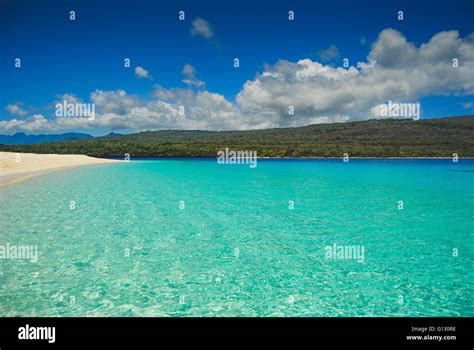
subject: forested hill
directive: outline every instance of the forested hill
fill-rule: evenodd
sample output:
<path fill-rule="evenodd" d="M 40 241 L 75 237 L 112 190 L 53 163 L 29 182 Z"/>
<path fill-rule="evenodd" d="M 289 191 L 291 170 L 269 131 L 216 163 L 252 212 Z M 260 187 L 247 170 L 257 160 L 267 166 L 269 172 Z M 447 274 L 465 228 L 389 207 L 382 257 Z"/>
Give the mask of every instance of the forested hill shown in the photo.
<path fill-rule="evenodd" d="M 228 148 L 232 150 L 256 150 L 259 157 L 340 157 L 345 153 L 355 157 L 451 157 L 455 152 L 461 157 L 474 157 L 474 116 L 445 118 L 420 120 L 373 120 L 347 123 L 311 125 L 303 127 L 242 131 L 227 131 L 223 132 L 205 131 L 181 131 L 175 130 L 151 131 L 125 135 L 113 135 L 89 139 L 65 141 L 31 145 L 0 145 L 0 151 L 70 154 L 82 154 L 98 157 L 123 157 L 126 152 L 133 158 L 146 157 L 215 157 L 218 150 Z"/>

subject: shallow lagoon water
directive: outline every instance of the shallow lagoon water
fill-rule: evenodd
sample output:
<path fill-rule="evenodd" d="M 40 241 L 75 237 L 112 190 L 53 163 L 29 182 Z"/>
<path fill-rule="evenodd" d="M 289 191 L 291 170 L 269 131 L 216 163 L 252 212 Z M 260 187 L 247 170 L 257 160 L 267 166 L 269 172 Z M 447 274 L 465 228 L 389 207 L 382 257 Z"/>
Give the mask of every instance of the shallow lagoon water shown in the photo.
<path fill-rule="evenodd" d="M 255 170 L 245 165 L 218 165 L 215 160 L 177 160 L 133 161 L 121 164 L 87 166 L 36 177 L 24 182 L 0 188 L 0 245 L 38 245 L 38 262 L 10 259 L 0 260 L 0 316 L 474 316 L 473 296 L 474 292 L 474 161 L 461 159 L 458 164 L 448 160 L 351 160 L 347 164 L 339 160 L 259 160 Z M 352 259 L 327 259 L 324 247 L 334 244 L 364 246 L 364 263 Z M 289 209 L 289 201 L 294 201 L 294 209 Z M 71 200 L 76 209 L 70 209 Z"/>

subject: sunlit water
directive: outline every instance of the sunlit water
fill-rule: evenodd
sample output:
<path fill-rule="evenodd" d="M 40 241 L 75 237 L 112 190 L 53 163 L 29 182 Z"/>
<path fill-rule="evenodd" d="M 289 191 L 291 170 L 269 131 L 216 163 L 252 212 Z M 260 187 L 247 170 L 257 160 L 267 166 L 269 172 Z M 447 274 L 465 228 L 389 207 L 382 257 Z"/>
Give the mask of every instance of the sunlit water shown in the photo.
<path fill-rule="evenodd" d="M 0 316 L 392 316 L 474 316 L 473 301 L 474 161 L 424 160 L 352 160 L 348 163 L 337 160 L 260 160 L 256 169 L 243 165 L 218 165 L 215 160 L 157 160 L 82 167 L 33 178 L 25 182 L 0 188 L 0 245 L 38 245 L 38 262 L 9 259 L 0 260 Z M 326 258 L 325 246 L 335 244 L 364 246 L 364 260 Z M 76 209 L 70 209 L 73 200 Z"/>

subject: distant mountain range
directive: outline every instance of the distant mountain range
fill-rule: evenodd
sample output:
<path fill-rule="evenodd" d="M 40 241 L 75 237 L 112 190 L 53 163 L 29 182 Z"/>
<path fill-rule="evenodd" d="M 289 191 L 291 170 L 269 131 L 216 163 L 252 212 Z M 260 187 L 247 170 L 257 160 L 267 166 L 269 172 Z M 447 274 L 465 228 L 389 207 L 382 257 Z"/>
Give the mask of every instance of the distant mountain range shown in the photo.
<path fill-rule="evenodd" d="M 345 152 L 352 157 L 452 157 L 455 152 L 460 157 L 474 157 L 474 116 L 462 116 L 445 118 L 414 120 L 399 120 L 395 119 L 375 120 L 330 124 L 320 124 L 291 128 L 280 128 L 260 130 L 236 131 L 164 130 L 121 135 L 111 134 L 100 137 L 27 145 L 0 145 L 0 151 L 71 154 L 82 154 L 98 157 L 112 157 L 123 158 L 127 152 L 133 158 L 172 157 L 216 157 L 217 151 L 228 149 L 238 151 L 257 151 L 258 157 L 342 157 Z"/>
<path fill-rule="evenodd" d="M 17 133 L 13 135 L 0 135 L 0 144 L 8 145 L 29 144 L 37 144 L 49 142 L 69 140 L 79 140 L 84 139 L 93 138 L 93 136 L 88 134 L 71 132 L 70 133 L 56 134 L 50 134 L 30 135 L 23 133 Z"/>

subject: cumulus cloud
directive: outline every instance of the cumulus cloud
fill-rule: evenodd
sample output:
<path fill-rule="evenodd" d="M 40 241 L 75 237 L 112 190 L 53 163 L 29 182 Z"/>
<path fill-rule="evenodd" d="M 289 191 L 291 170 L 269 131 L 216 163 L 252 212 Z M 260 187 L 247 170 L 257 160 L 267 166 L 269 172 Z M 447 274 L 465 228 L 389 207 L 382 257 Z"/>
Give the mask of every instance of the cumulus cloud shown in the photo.
<path fill-rule="evenodd" d="M 330 121 L 367 119 L 372 117 L 373 108 L 389 100 L 396 102 L 415 102 L 423 97 L 433 95 L 474 95 L 474 45 L 473 34 L 462 40 L 457 31 L 441 32 L 432 37 L 429 42 L 417 47 L 396 30 L 386 29 L 380 33 L 369 54 L 367 62 L 362 62 L 348 68 L 337 68 L 307 59 L 302 59 L 295 63 L 287 61 L 279 61 L 275 65 L 266 67 L 265 71 L 252 80 L 246 82 L 243 89 L 236 98 L 243 111 L 265 114 L 280 125 L 289 125 L 289 120 L 301 124 L 317 121 L 319 117 L 328 117 Z M 295 112 L 294 116 L 287 115 L 289 105 L 294 106 Z M 459 59 L 459 67 L 454 68 L 452 64 L 453 57 Z"/>
<path fill-rule="evenodd" d="M 329 61 L 335 59 L 339 57 L 339 49 L 333 44 L 328 47 L 328 48 L 321 50 L 318 52 L 318 56 L 324 61 Z"/>
<path fill-rule="evenodd" d="M 64 101 L 69 104 L 69 103 L 76 104 L 83 103 L 83 101 L 75 95 L 70 93 L 64 93 L 66 94 L 58 95 L 57 94 L 55 102 L 57 105 L 57 103 L 61 104 L 65 102 Z"/>
<path fill-rule="evenodd" d="M 0 130 L 2 130 L 2 134 L 10 134 L 15 133 L 19 131 L 31 132 L 35 132 L 39 130 L 53 130 L 55 126 L 42 115 L 36 115 L 36 114 L 32 116 L 23 120 L 12 119 L 7 121 L 0 121 Z"/>
<path fill-rule="evenodd" d="M 138 66 L 135 69 L 135 75 L 140 78 L 143 78 L 152 79 L 152 77 L 148 71 L 142 67 Z"/>
<path fill-rule="evenodd" d="M 128 96 L 123 90 L 115 91 L 97 91 L 93 94 L 98 115 L 94 121 L 95 126 L 116 129 L 132 129 L 136 131 L 158 129 L 210 129 L 217 130 L 229 128 L 240 129 L 246 122 L 242 120 L 237 107 L 219 94 L 211 93 L 207 91 L 195 91 L 187 89 L 166 89 L 157 85 L 153 94 L 153 98 L 149 100 L 141 100 Z M 125 100 L 127 106 L 125 115 L 111 108 L 121 100 Z"/>
<path fill-rule="evenodd" d="M 5 109 L 11 114 L 14 115 L 23 116 L 27 115 L 27 111 L 25 111 L 22 107 L 22 103 L 17 103 L 15 104 L 8 104 Z"/>
<path fill-rule="evenodd" d="M 191 34 L 191 35 L 196 36 L 201 36 L 207 39 L 211 38 L 214 35 L 211 24 L 207 21 L 201 18 L 197 17 L 196 19 L 192 21 Z"/>
<path fill-rule="evenodd" d="M 217 130 L 261 128 L 273 126 L 262 118 L 258 119 L 250 115 L 245 115 L 240 112 L 238 107 L 219 94 L 206 91 L 199 91 L 177 88 L 167 89 L 157 85 L 150 100 L 145 100 L 127 94 L 124 90 L 108 91 L 97 90 L 90 95 L 90 100 L 95 103 L 96 111 L 95 119 L 59 117 L 48 120 L 43 117 L 39 119 L 31 118 L 24 121 L 13 120 L 0 122 L 0 129 L 6 133 L 12 133 L 21 130 L 32 132 L 39 132 L 66 131 L 91 128 L 102 128 L 110 130 L 120 130 L 124 129 L 138 131 L 162 129 L 186 129 Z"/>
<path fill-rule="evenodd" d="M 131 110 L 141 104 L 139 98 L 132 96 L 128 95 L 124 90 L 110 91 L 105 91 L 97 90 L 91 94 L 91 101 L 95 104 L 97 109 L 104 113 L 112 113 L 118 115 L 125 115 Z"/>
<path fill-rule="evenodd" d="M 128 129 L 137 131 L 159 129 L 202 129 L 215 130 L 250 129 L 306 125 L 316 123 L 342 122 L 380 117 L 380 105 L 389 101 L 396 103 L 416 103 L 425 96 L 442 95 L 474 96 L 474 33 L 462 39 L 457 31 L 447 31 L 436 34 L 429 41 L 418 46 L 408 41 L 404 35 L 393 29 L 386 29 L 381 32 L 368 53 L 367 60 L 346 68 L 328 65 L 306 58 L 294 62 L 281 60 L 272 65 L 267 65 L 254 79 L 246 81 L 234 102 L 227 100 L 223 95 L 192 87 L 205 85 L 197 79 L 195 68 L 186 64 L 182 71 L 187 88 L 165 88 L 156 84 L 151 98 L 145 99 L 127 94 L 125 90 L 107 91 L 97 90 L 90 95 L 90 99 L 96 106 L 96 120 L 81 118 L 57 118 L 49 120 L 40 115 L 21 121 L 15 119 L 0 122 L 0 130 L 26 130 L 30 131 L 61 130 L 72 130 L 80 128 Z M 453 58 L 458 59 L 459 67 L 453 67 Z M 289 113 L 290 107 L 294 113 Z"/>

